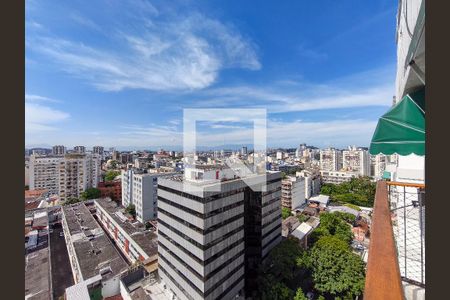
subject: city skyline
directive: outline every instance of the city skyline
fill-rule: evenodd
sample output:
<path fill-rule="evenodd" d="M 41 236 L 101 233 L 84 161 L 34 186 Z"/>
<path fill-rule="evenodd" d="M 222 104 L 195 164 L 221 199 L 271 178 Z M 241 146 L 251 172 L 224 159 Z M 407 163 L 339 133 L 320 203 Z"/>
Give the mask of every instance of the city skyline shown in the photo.
<path fill-rule="evenodd" d="M 64 144 L 68 146 L 82 144 L 91 147 L 95 145 L 115 146 L 119 149 L 169 148 L 182 144 L 182 108 L 267 108 L 267 146 L 272 147 L 296 147 L 299 140 L 319 147 L 356 145 L 367 146 L 378 119 L 393 102 L 395 71 L 395 25 L 396 4 L 385 1 L 367 4 L 331 3 L 326 7 L 311 2 L 307 10 L 301 10 L 303 3 L 277 4 L 258 4 L 229 2 L 213 6 L 205 1 L 195 4 L 187 2 L 164 5 L 157 1 L 97 3 L 87 7 L 77 2 L 56 3 L 28 1 L 26 9 L 26 129 L 25 146 Z M 203 133 L 204 145 L 217 146 L 224 144 L 248 144 L 248 124 L 224 123 L 210 123 Z M 284 16 L 277 22 L 271 22 L 272 14 Z M 226 136 L 226 140 L 217 140 L 218 135 Z"/>

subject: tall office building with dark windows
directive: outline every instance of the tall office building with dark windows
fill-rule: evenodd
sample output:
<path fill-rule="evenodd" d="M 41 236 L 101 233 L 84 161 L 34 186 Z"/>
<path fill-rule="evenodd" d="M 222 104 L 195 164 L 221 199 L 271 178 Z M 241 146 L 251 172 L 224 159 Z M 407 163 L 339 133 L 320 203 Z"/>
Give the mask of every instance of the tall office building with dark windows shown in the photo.
<path fill-rule="evenodd" d="M 241 179 L 224 169 L 212 168 L 194 168 L 185 170 L 185 176 L 174 176 L 158 179 L 158 229 L 159 275 L 166 286 L 180 299 L 233 299 L 244 296 L 253 285 L 256 278 L 256 269 L 267 256 L 270 250 L 281 241 L 281 177 L 279 172 L 266 174 L 267 187 L 265 192 L 255 192 Z M 220 178 L 220 182 L 210 183 L 198 182 L 211 177 Z"/>

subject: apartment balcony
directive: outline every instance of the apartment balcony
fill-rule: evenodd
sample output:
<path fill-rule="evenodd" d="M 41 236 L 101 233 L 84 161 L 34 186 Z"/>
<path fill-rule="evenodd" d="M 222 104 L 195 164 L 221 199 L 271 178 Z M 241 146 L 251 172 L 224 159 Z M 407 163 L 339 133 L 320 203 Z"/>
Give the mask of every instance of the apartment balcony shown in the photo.
<path fill-rule="evenodd" d="M 425 194 L 425 185 L 394 182 L 378 181 L 371 227 L 371 237 L 364 294 L 364 300 L 387 299 L 425 299 Z"/>

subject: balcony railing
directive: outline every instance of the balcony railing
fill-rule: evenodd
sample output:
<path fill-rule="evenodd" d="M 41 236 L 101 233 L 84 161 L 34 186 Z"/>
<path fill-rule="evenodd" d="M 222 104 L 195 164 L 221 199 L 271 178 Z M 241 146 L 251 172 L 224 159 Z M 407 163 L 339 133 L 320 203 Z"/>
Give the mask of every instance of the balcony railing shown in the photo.
<path fill-rule="evenodd" d="M 387 182 L 388 186 L 389 198 L 394 236 L 396 243 L 401 276 L 402 280 L 417 286 L 425 287 L 425 185 L 393 182 Z"/>
<path fill-rule="evenodd" d="M 425 288 L 425 255 L 424 251 L 425 237 L 425 203 L 424 198 L 425 186 L 420 184 L 378 181 L 371 224 L 371 238 L 364 295 L 364 299 L 405 299 L 402 281 L 407 282 Z"/>

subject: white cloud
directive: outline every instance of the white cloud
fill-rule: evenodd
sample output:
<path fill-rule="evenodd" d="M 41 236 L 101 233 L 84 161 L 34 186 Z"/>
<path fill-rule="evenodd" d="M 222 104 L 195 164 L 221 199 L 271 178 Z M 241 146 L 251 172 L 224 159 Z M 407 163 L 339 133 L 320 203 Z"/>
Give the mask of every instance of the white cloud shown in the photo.
<path fill-rule="evenodd" d="M 335 146 L 342 147 L 355 144 L 365 146 L 369 143 L 377 122 L 372 120 L 359 119 L 355 120 L 336 120 L 316 122 L 307 122 L 299 120 L 288 122 L 269 120 L 267 132 L 267 145 L 270 147 L 285 146 L 295 146 L 302 142 L 322 147 L 331 146 Z M 112 139 L 105 140 L 106 144 L 116 145 L 122 147 L 134 146 L 139 147 L 182 146 L 183 138 L 182 129 L 178 129 L 170 126 L 162 126 L 152 125 L 148 126 L 132 125 L 122 126 L 120 134 Z M 220 129 L 230 129 L 219 134 L 212 132 L 205 131 L 197 132 L 197 146 L 219 146 L 224 144 L 251 144 L 253 141 L 253 129 L 246 127 L 219 125 Z"/>
<path fill-rule="evenodd" d="M 169 120 L 168 123 L 172 125 L 176 126 L 181 124 L 181 120 L 177 119 L 171 119 L 173 120 Z"/>
<path fill-rule="evenodd" d="M 56 124 L 66 120 L 71 116 L 67 113 L 59 110 L 54 109 L 50 107 L 35 103 L 25 102 L 25 130 L 27 135 L 33 133 L 51 131 L 57 130 Z"/>
<path fill-rule="evenodd" d="M 27 144 L 46 142 L 50 144 L 63 144 L 69 146 L 79 144 L 83 144 L 89 147 L 99 144 L 107 147 L 112 146 L 125 149 L 142 149 L 166 147 L 173 147 L 179 149 L 183 143 L 183 135 L 182 128 L 175 128 L 175 126 L 141 125 L 135 124 L 119 126 L 114 135 L 105 133 L 97 134 L 91 134 L 87 132 L 62 132 L 52 131 L 50 136 L 43 135 L 50 130 L 54 130 L 53 124 L 31 123 L 34 130 L 27 140 Z M 326 147 L 330 146 L 343 147 L 350 145 L 368 146 L 377 122 L 373 120 L 358 119 L 354 120 L 334 120 L 317 122 L 297 120 L 289 122 L 269 119 L 267 133 L 267 147 L 294 147 L 303 142 L 320 147 Z M 219 133 L 203 131 L 197 133 L 197 145 L 213 147 L 225 144 L 253 144 L 253 128 L 229 128 L 220 128 L 226 131 Z M 85 138 L 90 134 L 89 140 Z M 31 132 L 27 128 L 27 133 Z"/>
<path fill-rule="evenodd" d="M 252 42 L 245 38 L 235 29 L 198 13 L 192 13 L 188 15 L 159 18 L 159 12 L 147 2 L 140 2 L 144 9 L 153 11 L 145 20 L 141 12 L 135 10 L 126 12 L 137 18 L 138 22 L 131 17 L 127 22 L 106 22 L 112 27 L 108 29 L 107 44 L 114 43 L 119 47 L 102 47 L 100 42 L 86 44 L 78 40 L 37 35 L 27 40 L 28 49 L 44 54 L 58 64 L 63 71 L 69 72 L 87 81 L 99 89 L 109 91 L 119 91 L 125 89 L 172 90 L 193 90 L 208 87 L 216 81 L 221 70 L 225 68 L 243 68 L 257 71 L 261 66 L 256 51 L 256 47 Z M 92 21 L 78 13 L 71 16 L 76 22 L 93 29 L 99 26 Z"/>
<path fill-rule="evenodd" d="M 334 146 L 341 147 L 354 144 L 362 146 L 367 146 L 371 138 L 378 121 L 360 119 L 354 120 L 336 120 L 316 122 L 305 122 L 300 120 L 291 122 L 269 122 L 268 137 L 268 145 L 279 146 L 290 145 L 294 146 L 302 142 L 321 147 Z"/>
<path fill-rule="evenodd" d="M 192 93 L 196 100 L 191 106 L 204 108 L 221 107 L 231 108 L 248 107 L 266 108 L 269 113 L 298 112 L 303 111 L 371 106 L 390 106 L 392 102 L 392 96 L 394 92 L 393 76 L 395 74 L 390 66 L 385 68 L 367 71 L 320 84 L 301 81 L 284 80 L 261 86 L 242 85 L 207 89 Z"/>
<path fill-rule="evenodd" d="M 56 103 L 60 103 L 61 101 L 47 97 L 37 95 L 29 94 L 25 94 L 25 101 L 28 102 L 45 102 Z"/>

